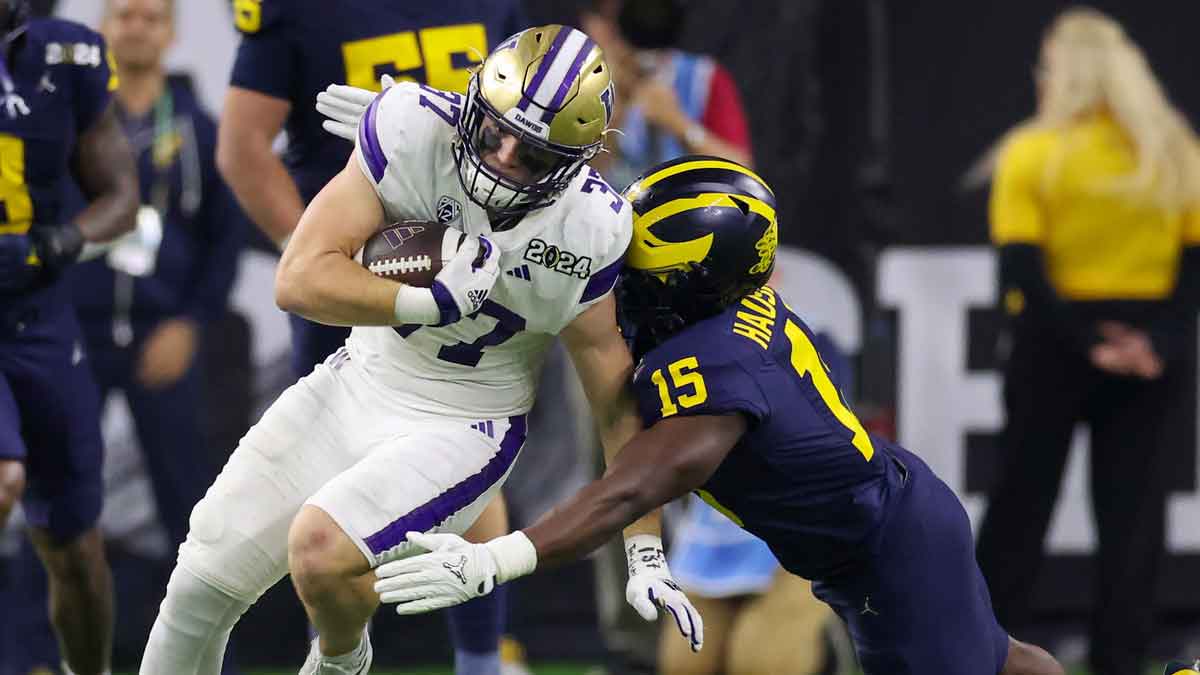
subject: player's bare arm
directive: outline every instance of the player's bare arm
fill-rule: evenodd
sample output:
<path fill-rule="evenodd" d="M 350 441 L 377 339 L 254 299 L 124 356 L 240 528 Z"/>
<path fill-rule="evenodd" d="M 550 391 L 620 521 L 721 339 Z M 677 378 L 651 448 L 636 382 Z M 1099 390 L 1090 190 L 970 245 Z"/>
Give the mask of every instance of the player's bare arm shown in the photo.
<path fill-rule="evenodd" d="M 324 324 L 358 326 L 387 326 L 405 324 L 446 325 L 477 311 L 494 284 L 499 271 L 500 250 L 482 237 L 465 236 L 451 229 L 445 235 L 456 239 L 457 251 L 436 275 L 431 288 L 417 288 L 375 276 L 353 258 L 370 236 L 378 232 L 386 214 L 372 185 L 364 174 L 357 157 L 352 155 L 346 166 L 322 189 L 304 212 L 276 271 L 276 301 L 280 308 Z"/>
<path fill-rule="evenodd" d="M 607 467 L 642 426 L 637 412 L 634 398 L 629 388 L 633 370 L 632 358 L 616 324 L 614 297 L 610 296 L 577 317 L 563 332 L 562 336 L 585 390 L 595 419 L 599 429 Z M 627 538 L 643 533 L 661 537 L 661 513 L 654 510 L 631 525 L 624 533 Z"/>
<path fill-rule="evenodd" d="M 217 163 L 219 170 L 242 207 L 260 229 L 277 245 L 281 245 L 293 231 L 304 210 L 304 205 L 297 186 L 279 157 L 273 152 L 273 143 L 291 110 L 290 101 L 232 85 L 224 101 L 218 133 Z"/>
<path fill-rule="evenodd" d="M 132 153 L 111 104 L 81 136 L 72 159 L 73 172 L 88 202 L 87 207 L 74 219 L 85 242 L 107 242 L 135 228 L 139 198 L 138 179 Z"/>
<path fill-rule="evenodd" d="M 384 218 L 383 208 L 371 185 L 352 156 L 343 169 L 318 194 L 304 212 L 277 269 L 276 282 L 276 301 L 280 308 L 318 322 L 335 325 L 368 325 L 385 326 L 397 323 L 394 306 L 400 283 L 378 277 L 353 260 L 354 254 L 377 229 Z"/>
<path fill-rule="evenodd" d="M 747 421 L 739 414 L 668 418 L 637 434 L 610 463 L 605 477 L 583 488 L 575 495 L 524 531 L 537 551 L 538 567 L 557 565 L 582 557 L 636 519 L 656 508 L 703 485 L 747 429 Z"/>

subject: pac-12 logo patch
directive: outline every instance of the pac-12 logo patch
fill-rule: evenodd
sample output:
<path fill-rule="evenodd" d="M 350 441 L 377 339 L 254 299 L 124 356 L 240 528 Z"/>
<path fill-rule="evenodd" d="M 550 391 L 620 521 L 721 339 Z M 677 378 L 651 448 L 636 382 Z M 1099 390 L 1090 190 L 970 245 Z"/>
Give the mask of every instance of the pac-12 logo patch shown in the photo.
<path fill-rule="evenodd" d="M 461 214 L 461 204 L 456 200 L 448 196 L 444 195 L 440 197 L 436 207 L 436 214 L 438 222 L 442 224 L 450 224 L 459 218 Z"/>

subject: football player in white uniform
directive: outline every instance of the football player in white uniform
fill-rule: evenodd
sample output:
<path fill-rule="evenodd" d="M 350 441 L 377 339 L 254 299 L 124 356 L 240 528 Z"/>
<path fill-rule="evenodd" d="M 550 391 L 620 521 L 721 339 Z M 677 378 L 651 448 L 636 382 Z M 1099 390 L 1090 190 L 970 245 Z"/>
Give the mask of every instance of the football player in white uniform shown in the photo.
<path fill-rule="evenodd" d="M 142 675 L 216 674 L 229 632 L 247 607 L 288 572 L 318 634 L 301 673 L 367 673 L 372 657 L 364 626 L 379 603 L 371 570 L 386 561 L 423 551 L 405 532 L 462 534 L 504 482 L 521 446 L 543 356 L 555 335 L 561 335 L 587 391 L 607 455 L 616 452 L 641 426 L 626 388 L 633 364 L 616 324 L 612 290 L 632 233 L 630 206 L 585 163 L 597 152 L 613 106 L 609 70 L 593 41 L 577 30 L 553 25 L 528 29 L 503 42 L 472 77 L 466 97 L 407 82 L 390 87 L 351 119 L 358 141 L 349 163 L 309 205 L 285 252 L 277 272 L 276 295 L 280 307 L 319 322 L 355 326 L 345 346 L 279 398 L 242 440 L 222 473 L 195 510 L 141 665 Z M 376 277 L 352 258 L 383 222 L 434 218 L 469 235 L 427 290 Z M 685 637 L 698 649 L 702 639 L 700 619 L 661 561 L 658 521 L 652 517 L 627 529 L 631 576 L 626 596 L 648 620 L 656 615 L 656 605 L 671 611 Z M 522 533 L 499 538 L 493 549 L 503 559 L 524 560 L 533 547 Z M 445 238 L 451 251 L 462 235 L 451 229 Z"/>

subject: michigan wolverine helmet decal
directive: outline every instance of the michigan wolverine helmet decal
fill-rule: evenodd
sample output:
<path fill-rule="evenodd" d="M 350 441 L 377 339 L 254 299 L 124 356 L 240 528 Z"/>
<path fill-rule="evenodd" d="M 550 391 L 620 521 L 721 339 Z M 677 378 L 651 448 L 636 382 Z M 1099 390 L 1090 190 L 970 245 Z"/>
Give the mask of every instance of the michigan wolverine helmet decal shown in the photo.
<path fill-rule="evenodd" d="M 747 168 L 729 160 L 704 156 L 687 156 L 659 165 L 632 183 L 624 192 L 633 209 L 633 233 L 618 293 L 623 330 L 627 336 L 636 333 L 635 352 L 642 353 L 689 324 L 716 314 L 766 283 L 774 267 L 778 233 L 774 193 L 764 180 Z"/>
<path fill-rule="evenodd" d="M 559 24 L 530 28 L 506 39 L 484 61 L 470 79 L 464 111 L 460 117 L 454 155 L 462 185 L 472 200 L 499 215 L 515 215 L 551 204 L 586 162 L 597 154 L 612 113 L 614 92 L 609 68 L 594 41 L 582 32 Z M 527 185 L 503 176 L 483 162 L 480 155 L 498 143 L 493 124 L 502 132 L 516 136 L 520 140 L 519 160 L 534 176 Z"/>

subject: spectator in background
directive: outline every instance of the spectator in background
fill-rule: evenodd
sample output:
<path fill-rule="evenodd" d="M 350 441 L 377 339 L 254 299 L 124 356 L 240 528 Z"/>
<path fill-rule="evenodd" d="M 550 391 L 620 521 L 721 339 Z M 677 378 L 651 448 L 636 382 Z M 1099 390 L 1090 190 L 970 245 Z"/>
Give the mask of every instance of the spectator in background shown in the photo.
<path fill-rule="evenodd" d="M 202 440 L 203 397 L 202 374 L 196 358 L 205 325 L 224 314 L 233 280 L 244 226 L 234 203 L 215 168 L 216 127 L 183 78 L 168 78 L 162 59 L 173 38 L 173 0 L 106 0 L 101 30 L 122 78 L 113 107 L 136 160 L 142 198 L 136 231 L 100 258 L 75 265 L 68 276 L 90 363 L 103 401 L 115 388 L 123 391 L 132 414 L 159 515 L 173 552 L 187 535 L 189 512 L 215 478 L 220 465 Z M 123 641 L 144 645 L 150 624 L 139 607 L 126 607 L 115 637 L 118 654 Z M 45 615 L 45 595 L 39 592 L 22 595 L 29 618 Z M 52 647 L 52 642 L 25 634 L 20 645 L 30 651 Z M 131 583 L 114 565 L 115 584 L 119 589 Z M 53 663 L 53 655 L 37 653 L 31 661 Z M 163 579 L 170 571 L 170 559 L 161 560 Z M 22 556 L 20 564 L 33 565 L 32 556 Z"/>
<path fill-rule="evenodd" d="M 750 135 L 738 90 L 729 71 L 710 57 L 672 49 L 682 18 L 682 5 L 675 0 L 645 0 L 633 3 L 622 0 L 593 0 L 581 16 L 582 29 L 598 43 L 610 64 L 619 96 L 611 125 L 622 132 L 607 136 L 605 150 L 592 163 L 615 186 L 624 186 L 649 166 L 685 154 L 717 155 L 752 167 Z"/>
<path fill-rule="evenodd" d="M 1091 9 L 1074 9 L 1059 16 L 1044 38 L 1037 70 L 1038 111 L 1000 142 L 994 173 L 990 212 L 992 238 L 998 248 L 1003 302 L 1011 318 L 1012 345 L 1005 372 L 1006 425 L 1002 435 L 1003 467 L 980 530 L 978 555 L 1000 622 L 1017 636 L 1028 621 L 1030 591 L 1038 574 L 1048 522 L 1057 496 L 1075 423 L 1085 420 L 1091 428 L 1091 486 L 1099 543 L 1090 657 L 1094 675 L 1139 674 L 1152 634 L 1156 580 L 1164 542 L 1166 455 L 1162 432 L 1166 410 L 1188 390 L 1187 365 L 1200 292 L 1200 148 L 1184 117 L 1170 105 L 1141 52 L 1112 19 Z"/>

